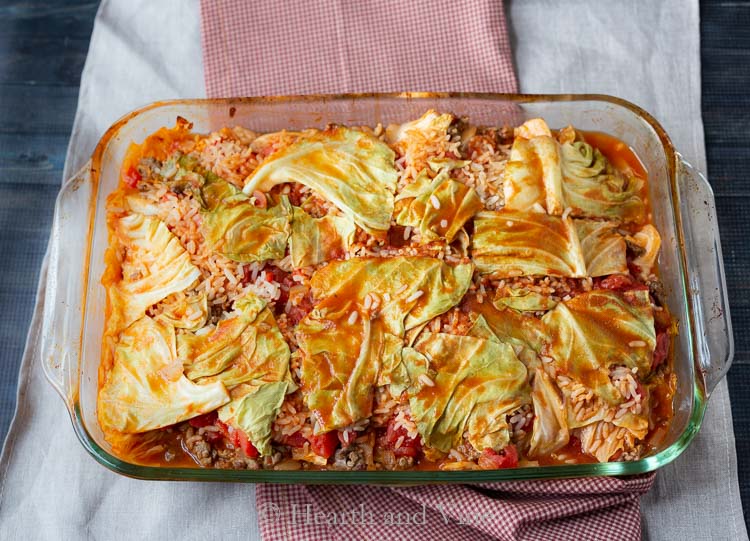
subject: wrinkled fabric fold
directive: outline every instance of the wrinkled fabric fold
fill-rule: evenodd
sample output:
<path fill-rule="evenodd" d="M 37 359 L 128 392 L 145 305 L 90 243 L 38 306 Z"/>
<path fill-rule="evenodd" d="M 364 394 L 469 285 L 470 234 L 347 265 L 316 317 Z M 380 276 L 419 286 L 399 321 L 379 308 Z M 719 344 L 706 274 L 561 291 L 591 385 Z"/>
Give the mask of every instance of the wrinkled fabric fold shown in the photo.
<path fill-rule="evenodd" d="M 467 540 L 524 540 L 551 539 L 576 541 L 582 539 L 631 540 L 640 538 L 640 496 L 651 488 L 655 475 L 648 474 L 624 478 L 604 478 L 506 482 L 476 485 L 427 486 L 390 488 L 367 486 L 317 486 L 269 485 L 259 486 L 256 495 L 260 530 L 264 539 L 408 539 L 414 541 L 438 539 Z"/>

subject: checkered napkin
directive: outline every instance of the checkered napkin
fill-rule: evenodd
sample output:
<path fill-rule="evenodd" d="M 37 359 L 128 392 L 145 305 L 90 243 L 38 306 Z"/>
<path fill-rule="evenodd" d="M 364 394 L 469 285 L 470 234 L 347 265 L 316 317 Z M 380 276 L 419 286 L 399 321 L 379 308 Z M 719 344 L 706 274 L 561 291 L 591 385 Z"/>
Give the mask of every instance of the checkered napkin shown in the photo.
<path fill-rule="evenodd" d="M 306 0 L 201 0 L 202 38 L 207 95 L 213 97 L 360 92 L 443 91 L 516 92 L 517 86 L 501 0 L 432 1 Z M 259 485 L 255 494 L 263 539 L 407 539 L 411 541 L 441 539 L 469 540 L 496 539 L 640 539 L 639 497 L 653 485 L 653 474 L 638 477 L 514 482 L 469 486 L 427 486 L 410 488 Z"/>
<path fill-rule="evenodd" d="M 498 0 L 286 0 L 201 0 L 202 36 L 207 96 L 218 97 L 327 93 L 429 91 L 515 92 L 517 87 L 502 2 Z"/>
<path fill-rule="evenodd" d="M 626 478 L 598 478 L 540 481 L 523 481 L 475 485 L 453 485 L 392 488 L 368 486 L 339 486 L 259 485 L 255 494 L 261 535 L 266 540 L 361 540 L 400 539 L 411 541 L 432 541 L 439 539 L 460 541 L 509 540 L 543 540 L 570 541 L 593 540 L 636 540 L 641 538 L 639 498 L 652 487 L 655 476 L 651 474 Z"/>

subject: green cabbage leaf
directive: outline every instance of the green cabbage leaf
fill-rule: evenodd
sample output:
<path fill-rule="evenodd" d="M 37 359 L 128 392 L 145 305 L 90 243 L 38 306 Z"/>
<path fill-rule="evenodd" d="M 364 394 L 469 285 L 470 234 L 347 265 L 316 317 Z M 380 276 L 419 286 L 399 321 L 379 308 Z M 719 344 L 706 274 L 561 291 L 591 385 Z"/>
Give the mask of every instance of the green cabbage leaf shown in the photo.
<path fill-rule="evenodd" d="M 194 383 L 185 377 L 175 351 L 175 333 L 173 327 L 144 316 L 122 331 L 115 346 L 113 366 L 106 376 L 98 396 L 98 415 L 103 429 L 127 433 L 139 433 L 168 426 L 211 411 L 229 402 L 230 398 L 225 386 L 219 381 L 203 385 Z"/>
<path fill-rule="evenodd" d="M 394 163 L 395 153 L 385 144 L 376 138 L 363 132 L 342 127 L 334 127 L 300 139 L 266 158 L 247 179 L 243 190 L 247 195 L 256 190 L 269 191 L 274 185 L 291 182 L 298 182 L 308 187 L 332 203 L 342 212 L 368 233 L 381 235 L 389 229 L 394 206 L 394 194 L 396 187 L 397 174 Z"/>

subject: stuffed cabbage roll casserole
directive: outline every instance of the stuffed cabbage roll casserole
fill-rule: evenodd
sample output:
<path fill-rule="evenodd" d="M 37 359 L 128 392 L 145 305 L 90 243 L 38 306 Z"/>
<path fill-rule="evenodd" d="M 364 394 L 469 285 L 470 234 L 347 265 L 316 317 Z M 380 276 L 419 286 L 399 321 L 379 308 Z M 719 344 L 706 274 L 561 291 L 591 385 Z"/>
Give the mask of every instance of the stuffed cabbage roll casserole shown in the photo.
<path fill-rule="evenodd" d="M 647 172 L 629 147 L 612 136 L 565 127 L 553 130 L 540 118 L 516 127 L 480 127 L 465 118 L 430 110 L 416 120 L 399 125 L 367 127 L 334 125 L 319 129 L 257 133 L 238 126 L 200 135 L 185 118 L 130 147 L 122 165 L 120 187 L 107 198 L 108 246 L 103 284 L 108 294 L 99 379 L 98 420 L 115 454 L 130 462 L 150 465 L 231 468 L 370 470 L 419 469 L 462 470 L 635 460 L 653 451 L 670 423 L 675 382 L 669 350 L 677 328 L 667 310 L 657 267 L 660 237 L 652 222 Z"/>

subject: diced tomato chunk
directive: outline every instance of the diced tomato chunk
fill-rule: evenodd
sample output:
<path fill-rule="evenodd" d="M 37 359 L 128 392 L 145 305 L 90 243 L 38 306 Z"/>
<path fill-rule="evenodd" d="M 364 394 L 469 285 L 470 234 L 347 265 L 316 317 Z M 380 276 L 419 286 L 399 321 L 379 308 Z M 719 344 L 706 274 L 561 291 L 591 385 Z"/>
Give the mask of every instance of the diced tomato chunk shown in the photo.
<path fill-rule="evenodd" d="M 298 431 L 290 435 L 284 436 L 283 443 L 295 448 L 302 448 L 305 444 L 309 442 L 312 452 L 327 459 L 335 452 L 339 445 L 340 439 L 338 431 L 332 431 L 318 435 L 312 435 L 307 437 L 303 436 L 302 431 Z"/>
<path fill-rule="evenodd" d="M 331 431 L 326 433 L 318 435 L 313 435 L 309 438 L 311 449 L 315 454 L 327 459 L 332 456 L 339 445 L 338 431 Z"/>
<path fill-rule="evenodd" d="M 219 420 L 216 420 L 216 425 L 224 436 L 229 439 L 230 437 L 229 428 L 226 424 Z"/>
<path fill-rule="evenodd" d="M 234 427 L 230 427 L 218 419 L 215 424 L 219 427 L 224 436 L 237 448 L 239 448 L 250 458 L 256 458 L 260 455 L 258 451 L 243 431 Z"/>
<path fill-rule="evenodd" d="M 143 179 L 141 175 L 136 168 L 131 166 L 124 174 L 123 177 L 124 182 L 131 188 L 136 188 L 138 183 Z"/>
<path fill-rule="evenodd" d="M 268 278 L 269 281 L 274 280 L 280 283 L 283 283 L 290 286 L 293 282 L 291 278 L 291 273 L 285 271 L 277 267 L 273 267 L 273 268 L 265 272 L 270 273 L 270 278 Z"/>
<path fill-rule="evenodd" d="M 287 315 L 290 325 L 297 325 L 301 320 L 305 318 L 312 309 L 313 305 L 309 295 L 305 295 L 296 306 L 291 306 Z"/>
<path fill-rule="evenodd" d="M 303 447 L 308 440 L 304 437 L 301 431 L 298 431 L 290 435 L 284 436 L 283 441 L 284 444 L 295 448 L 299 448 Z"/>
<path fill-rule="evenodd" d="M 668 356 L 669 346 L 669 336 L 666 331 L 657 332 L 656 345 L 652 362 L 652 369 L 656 368 L 666 360 Z"/>
<path fill-rule="evenodd" d="M 233 434 L 235 437 L 233 443 L 243 451 L 247 457 L 252 458 L 256 458 L 259 456 L 259 452 L 255 447 L 249 440 L 248 436 L 241 430 L 235 428 Z"/>
<path fill-rule="evenodd" d="M 629 288 L 633 285 L 633 280 L 629 277 L 625 275 L 618 274 L 614 274 L 602 279 L 600 283 L 600 287 L 604 289 L 615 290 L 621 290 Z"/>
<path fill-rule="evenodd" d="M 636 264 L 630 260 L 627 261 L 627 266 L 629 271 L 632 275 L 637 276 L 641 274 L 642 270 L 639 265 Z"/>
<path fill-rule="evenodd" d="M 518 453 L 515 445 L 509 443 L 502 451 L 498 452 L 491 449 L 485 449 L 480 456 L 478 460 L 478 465 L 484 469 L 496 469 L 513 468 L 518 466 Z"/>
<path fill-rule="evenodd" d="M 216 411 L 211 411 L 211 412 L 192 418 L 188 421 L 191 426 L 198 428 L 209 426 L 215 424 L 218 418 Z"/>
<path fill-rule="evenodd" d="M 410 457 L 414 458 L 418 457 L 421 452 L 421 443 L 417 440 L 411 440 L 404 443 L 398 448 L 393 450 L 395 457 Z"/>
<path fill-rule="evenodd" d="M 422 445 L 420 437 L 412 438 L 408 435 L 408 431 L 402 426 L 396 427 L 396 423 L 395 418 L 392 418 L 388 425 L 385 437 L 385 442 L 392 450 L 395 456 L 399 457 L 404 456 L 416 458 L 422 452 Z"/>

